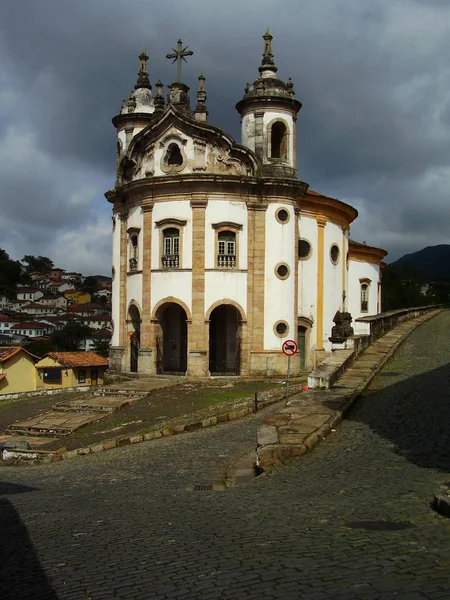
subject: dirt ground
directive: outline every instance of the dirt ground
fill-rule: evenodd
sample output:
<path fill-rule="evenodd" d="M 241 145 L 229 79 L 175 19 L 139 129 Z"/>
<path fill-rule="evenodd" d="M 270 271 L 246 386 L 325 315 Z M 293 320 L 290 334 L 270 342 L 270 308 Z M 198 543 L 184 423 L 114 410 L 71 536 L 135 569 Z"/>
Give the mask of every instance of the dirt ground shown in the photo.
<path fill-rule="evenodd" d="M 69 450 L 90 445 L 108 439 L 135 434 L 174 425 L 188 421 L 194 422 L 210 415 L 229 412 L 232 406 L 242 399 L 252 397 L 255 393 L 282 387 L 279 380 L 267 380 L 261 381 L 221 378 L 204 381 L 182 381 L 179 385 L 158 389 L 121 410 L 98 421 L 81 428 L 71 435 L 60 438 L 40 447 L 44 449 L 53 449 L 65 447 Z M 0 401 L 0 432 L 5 432 L 8 425 L 37 415 L 48 410 L 57 403 L 90 395 L 89 393 L 68 392 L 55 395 Z M 293 380 L 293 384 L 306 382 L 305 378 Z"/>

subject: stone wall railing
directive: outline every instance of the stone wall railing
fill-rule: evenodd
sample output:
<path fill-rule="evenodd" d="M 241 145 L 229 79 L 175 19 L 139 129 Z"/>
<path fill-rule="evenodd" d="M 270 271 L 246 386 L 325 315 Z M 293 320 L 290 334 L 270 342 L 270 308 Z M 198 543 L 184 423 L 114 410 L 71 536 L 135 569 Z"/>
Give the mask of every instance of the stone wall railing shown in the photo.
<path fill-rule="evenodd" d="M 410 320 L 439 308 L 443 308 L 443 304 L 438 304 L 419 307 L 415 307 L 395 310 L 369 316 L 360 317 L 354 320 L 357 323 L 363 323 L 367 324 L 367 333 L 370 337 L 370 344 L 381 337 L 394 327 L 404 321 Z"/>

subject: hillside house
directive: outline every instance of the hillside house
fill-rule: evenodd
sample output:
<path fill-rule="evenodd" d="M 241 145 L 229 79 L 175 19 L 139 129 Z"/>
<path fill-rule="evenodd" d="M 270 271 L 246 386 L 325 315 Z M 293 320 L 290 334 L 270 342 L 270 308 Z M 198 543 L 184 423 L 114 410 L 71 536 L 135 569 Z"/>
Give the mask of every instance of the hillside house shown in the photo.
<path fill-rule="evenodd" d="M 36 390 L 36 374 L 35 363 L 40 359 L 18 346 L 10 346 L 8 347 L 0 347 L 0 397 L 2 394 L 21 393 Z"/>
<path fill-rule="evenodd" d="M 44 356 L 36 365 L 37 372 L 36 383 L 36 389 L 41 390 L 45 390 L 61 388 L 68 388 L 80 386 L 91 386 L 102 385 L 104 380 L 104 373 L 108 366 L 108 359 L 102 357 L 95 353 L 96 352 L 51 352 Z"/>

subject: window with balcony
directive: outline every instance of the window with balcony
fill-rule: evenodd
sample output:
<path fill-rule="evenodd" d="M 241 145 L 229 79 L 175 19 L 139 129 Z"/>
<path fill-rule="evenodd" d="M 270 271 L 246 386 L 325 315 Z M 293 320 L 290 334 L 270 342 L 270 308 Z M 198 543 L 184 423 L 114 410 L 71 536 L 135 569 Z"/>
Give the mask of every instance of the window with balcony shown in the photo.
<path fill-rule="evenodd" d="M 180 264 L 180 233 L 179 229 L 172 227 L 163 230 L 163 241 L 162 264 L 162 268 L 179 268 Z"/>
<path fill-rule="evenodd" d="M 218 244 L 217 267 L 227 269 L 236 267 L 236 234 L 231 231 L 222 231 L 218 233 Z"/>

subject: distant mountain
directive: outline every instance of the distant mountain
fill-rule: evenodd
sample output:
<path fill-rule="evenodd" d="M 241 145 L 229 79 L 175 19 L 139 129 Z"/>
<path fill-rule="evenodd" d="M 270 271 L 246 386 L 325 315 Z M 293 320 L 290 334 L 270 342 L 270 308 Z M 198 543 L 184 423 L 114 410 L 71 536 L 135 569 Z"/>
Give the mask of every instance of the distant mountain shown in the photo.
<path fill-rule="evenodd" d="M 450 245 L 443 245 L 430 246 L 416 252 L 409 254 L 403 256 L 392 264 L 397 264 L 402 265 L 409 264 L 416 268 L 422 279 L 427 282 L 431 282 L 440 279 L 450 279 Z"/>

